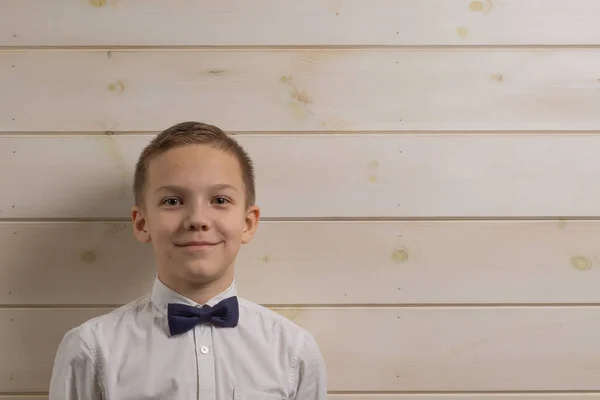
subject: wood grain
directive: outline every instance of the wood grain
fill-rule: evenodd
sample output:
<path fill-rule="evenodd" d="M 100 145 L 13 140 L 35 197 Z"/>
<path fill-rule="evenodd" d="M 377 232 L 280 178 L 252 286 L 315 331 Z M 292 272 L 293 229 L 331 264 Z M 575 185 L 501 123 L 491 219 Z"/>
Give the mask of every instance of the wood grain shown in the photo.
<path fill-rule="evenodd" d="M 330 394 L 327 399 L 336 400 L 581 400 L 598 399 L 599 393 L 529 393 L 525 394 L 519 393 L 510 393 L 505 394 L 499 393 L 458 393 L 456 394 L 370 394 L 366 395 L 356 394 Z"/>
<path fill-rule="evenodd" d="M 497 393 L 493 394 L 487 393 L 466 393 L 462 394 L 370 394 L 366 395 L 356 394 L 330 394 L 327 399 L 336 400 L 583 400 L 598 399 L 599 393 L 549 393 L 527 394 L 516 393 L 506 394 Z"/>
<path fill-rule="evenodd" d="M 578 0 L 477 0 L 333 0 L 329 1 L 309 0 L 298 2 L 272 0 L 200 2 L 189 0 L 172 0 L 168 2 L 157 0 L 53 0 L 3 0 L 0 18 L 0 46 L 237 46 L 241 45 L 264 46 L 318 46 L 400 45 L 405 46 L 445 45 L 594 45 L 600 44 L 600 28 L 595 17 L 600 14 L 600 4 L 594 1 Z"/>
<path fill-rule="evenodd" d="M 471 394 L 467 393 L 463 394 L 385 394 L 373 393 L 368 395 L 362 394 L 330 394 L 327 398 L 331 400 L 428 400 L 583 400 L 596 399 L 600 393 L 561 393 L 557 394 L 553 393 L 537 394 L 480 394 L 482 393 Z M 18 395 L 0 396 L 0 400 L 48 400 L 48 396 L 38 396 Z"/>
<path fill-rule="evenodd" d="M 600 221 L 526 221 L 416 222 L 263 222 L 253 242 L 242 248 L 236 267 L 238 288 L 245 297 L 262 304 L 312 305 L 327 304 L 347 305 L 358 304 L 567 304 L 600 303 L 598 284 L 600 269 Z M 0 305 L 89 305 L 122 304 L 141 296 L 151 289 L 155 273 L 154 260 L 150 247 L 139 243 L 134 237 L 129 223 L 0 223 Z"/>
<path fill-rule="evenodd" d="M 245 132 L 402 131 L 478 131 L 600 130 L 600 114 L 597 109 L 600 99 L 600 53 L 594 49 L 536 49 L 384 50 L 287 50 L 119 51 L 70 51 L 0 52 L 0 84 L 3 88 L 0 98 L 0 132 L 55 132 L 158 131 L 183 120 L 203 120 L 220 126 L 229 131 Z"/>
<path fill-rule="evenodd" d="M 0 400 L 48 400 L 48 396 L 46 395 L 37 395 L 33 396 L 27 395 L 0 395 Z"/>
<path fill-rule="evenodd" d="M 433 400 L 583 400 L 596 399 L 599 393 L 564 393 L 556 394 L 552 393 L 544 394 L 450 394 L 384 394 L 374 393 L 369 395 L 355 394 L 330 394 L 327 398 L 331 400 Z M 0 396 L 0 400 L 48 400 L 48 396 L 28 396 L 15 395 L 11 396 Z"/>
<path fill-rule="evenodd" d="M 333 218 L 372 217 L 379 218 L 402 217 L 410 218 L 465 217 L 586 217 L 600 214 L 600 186 L 592 184 L 600 179 L 600 164 L 596 161 L 600 135 L 567 133 L 531 135 L 520 134 L 470 135 L 466 134 L 346 135 L 241 135 L 235 136 L 255 160 L 257 179 L 257 200 L 264 218 Z M 133 166 L 141 149 L 153 136 L 133 135 L 129 136 L 56 136 L 0 137 L 0 184 L 4 191 L 0 199 L 0 218 L 129 218 L 132 201 L 131 189 Z"/>
<path fill-rule="evenodd" d="M 333 391 L 539 391 L 598 391 L 600 387 L 597 377 L 600 366 L 600 349 L 595 345 L 600 327 L 600 307 L 496 308 L 443 308 L 407 308 L 277 309 L 281 313 L 312 332 L 318 341 L 328 365 L 328 390 Z M 46 391 L 56 348 L 65 331 L 91 317 L 110 310 L 104 309 L 1 309 L 0 314 L 0 354 L 4 355 L 0 368 L 0 392 Z"/>

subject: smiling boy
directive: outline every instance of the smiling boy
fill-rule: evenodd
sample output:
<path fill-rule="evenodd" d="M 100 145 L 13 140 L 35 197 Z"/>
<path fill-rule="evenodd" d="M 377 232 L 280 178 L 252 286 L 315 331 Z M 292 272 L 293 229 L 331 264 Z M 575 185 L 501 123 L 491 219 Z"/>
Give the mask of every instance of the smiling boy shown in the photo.
<path fill-rule="evenodd" d="M 90 320 L 66 333 L 58 349 L 51 378 L 49 400 L 118 400 L 161 399 L 170 400 L 211 399 L 261 400 L 268 399 L 325 400 L 327 391 L 324 360 L 316 342 L 311 334 L 275 312 L 237 296 L 234 275 L 235 260 L 242 244 L 249 243 L 255 235 L 261 211 L 255 203 L 254 175 L 252 161 L 241 146 L 217 127 L 195 122 L 186 122 L 174 126 L 161 133 L 143 150 L 137 163 L 134 178 L 135 205 L 132 211 L 133 229 L 138 241 L 151 244 L 157 265 L 157 275 L 151 293 L 112 312 Z"/>

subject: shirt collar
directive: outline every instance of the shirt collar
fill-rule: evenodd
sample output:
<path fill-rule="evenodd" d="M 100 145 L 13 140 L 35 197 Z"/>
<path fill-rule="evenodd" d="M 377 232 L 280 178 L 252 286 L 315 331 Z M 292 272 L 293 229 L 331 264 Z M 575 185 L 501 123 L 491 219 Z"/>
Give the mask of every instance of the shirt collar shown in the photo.
<path fill-rule="evenodd" d="M 167 287 L 158 277 L 156 277 L 154 283 L 151 296 L 152 301 L 163 314 L 167 315 L 167 308 L 169 303 L 176 303 L 188 305 L 196 307 L 200 307 L 205 304 L 211 307 L 228 297 L 237 296 L 237 291 L 235 279 L 228 288 L 203 304 L 199 304 Z"/>

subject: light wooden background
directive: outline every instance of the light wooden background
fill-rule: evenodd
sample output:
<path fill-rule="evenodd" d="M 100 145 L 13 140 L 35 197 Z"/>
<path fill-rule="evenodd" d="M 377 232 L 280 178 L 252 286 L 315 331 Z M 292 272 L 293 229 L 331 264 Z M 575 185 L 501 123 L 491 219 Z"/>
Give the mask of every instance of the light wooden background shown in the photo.
<path fill-rule="evenodd" d="M 55 352 L 62 335 L 71 327 L 139 296 L 150 288 L 155 272 L 149 248 L 135 242 L 129 221 L 133 164 L 141 148 L 157 132 L 184 119 L 215 123 L 232 133 L 250 151 L 257 165 L 258 200 L 265 217 L 255 241 L 241 251 L 237 275 L 242 295 L 274 308 L 314 333 L 327 359 L 331 400 L 586 400 L 600 397 L 600 221 L 600 1 L 596 0 L 205 0 L 0 0 L 0 399 L 44 400 Z"/>

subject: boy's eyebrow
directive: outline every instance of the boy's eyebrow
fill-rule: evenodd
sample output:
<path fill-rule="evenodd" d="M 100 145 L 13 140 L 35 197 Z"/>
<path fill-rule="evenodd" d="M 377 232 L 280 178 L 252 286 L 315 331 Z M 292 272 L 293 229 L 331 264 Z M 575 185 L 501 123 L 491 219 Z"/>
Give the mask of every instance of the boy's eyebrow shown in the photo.
<path fill-rule="evenodd" d="M 155 192 L 156 193 L 162 190 L 171 191 L 180 193 L 185 192 L 188 190 L 183 187 L 176 185 L 163 185 L 156 189 Z M 215 190 L 219 190 L 228 189 L 235 191 L 239 191 L 238 190 L 235 186 L 227 184 L 216 184 L 211 187 L 211 189 Z"/>
<path fill-rule="evenodd" d="M 238 190 L 235 186 L 227 184 L 218 184 L 212 186 L 212 189 L 220 190 L 225 189 L 230 189 L 234 191 L 238 191 Z"/>
<path fill-rule="evenodd" d="M 162 190 L 170 191 L 175 192 L 184 192 L 185 190 L 184 188 L 176 185 L 163 185 L 156 189 L 155 192 L 156 193 Z"/>

